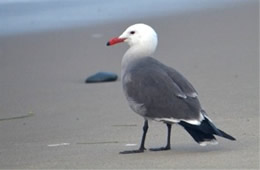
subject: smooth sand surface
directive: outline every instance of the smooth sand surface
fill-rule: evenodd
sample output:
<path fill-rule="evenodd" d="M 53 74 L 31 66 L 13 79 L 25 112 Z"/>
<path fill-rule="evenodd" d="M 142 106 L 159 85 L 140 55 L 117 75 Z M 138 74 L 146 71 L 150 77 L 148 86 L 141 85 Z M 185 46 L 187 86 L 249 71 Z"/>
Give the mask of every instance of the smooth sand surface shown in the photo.
<path fill-rule="evenodd" d="M 35 169 L 70 168 L 74 169 L 78 168 L 89 169 L 93 168 L 106 169 L 139 169 L 144 168 L 179 169 L 183 168 L 194 169 L 209 168 L 225 169 L 232 168 L 241 169 L 259 169 L 259 30 L 258 1 L 249 1 L 241 6 L 231 6 L 225 9 L 215 9 L 178 15 L 125 21 L 91 27 L 0 38 L 0 168 L 31 168 Z M 84 84 L 85 77 L 99 71 L 112 71 L 120 74 L 121 59 L 128 45 L 121 45 L 110 47 L 105 46 L 108 39 L 121 34 L 125 28 L 136 22 L 143 22 L 153 26 L 159 35 L 159 45 L 156 55 L 159 60 L 175 68 L 185 75 L 192 83 L 199 93 L 200 101 L 217 127 L 236 137 L 238 141 L 234 142 L 218 137 L 219 145 L 202 147 L 197 144 L 180 126 L 174 126 L 172 133 L 172 151 L 155 152 L 147 151 L 141 154 L 119 155 L 120 151 L 138 148 L 141 139 L 143 119 L 131 111 L 122 93 L 120 80 L 112 83 L 92 84 Z M 161 123 L 151 122 L 146 144 L 147 148 L 163 146 L 166 142 L 166 126 Z"/>

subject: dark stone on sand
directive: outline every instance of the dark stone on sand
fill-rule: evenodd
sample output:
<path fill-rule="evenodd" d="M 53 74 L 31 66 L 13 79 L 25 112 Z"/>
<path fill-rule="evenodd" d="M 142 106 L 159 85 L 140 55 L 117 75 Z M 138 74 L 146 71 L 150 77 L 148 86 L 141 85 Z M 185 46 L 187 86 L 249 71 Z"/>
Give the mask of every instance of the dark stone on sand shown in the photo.
<path fill-rule="evenodd" d="M 110 72 L 99 72 L 95 74 L 88 77 L 85 82 L 88 83 L 94 83 L 107 82 L 116 81 L 118 77 L 117 74 Z"/>

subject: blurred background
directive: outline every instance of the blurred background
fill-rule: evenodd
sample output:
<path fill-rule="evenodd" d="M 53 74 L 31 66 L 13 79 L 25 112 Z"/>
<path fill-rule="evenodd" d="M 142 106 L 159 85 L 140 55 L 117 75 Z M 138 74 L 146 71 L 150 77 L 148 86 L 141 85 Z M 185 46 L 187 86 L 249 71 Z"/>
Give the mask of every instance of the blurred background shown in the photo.
<path fill-rule="evenodd" d="M 243 0 L 169 0 L 133 0 L 129 1 L 113 0 L 68 0 L 0 0 L 0 36 L 28 32 L 35 32 L 54 29 L 59 29 L 71 27 L 85 26 L 94 24 L 107 23 L 112 21 L 128 19 L 134 19 L 157 16 L 164 16 L 173 13 L 177 14 L 180 13 L 190 12 L 198 10 L 219 8 L 222 7 L 226 8 L 239 3 L 247 3 Z"/>

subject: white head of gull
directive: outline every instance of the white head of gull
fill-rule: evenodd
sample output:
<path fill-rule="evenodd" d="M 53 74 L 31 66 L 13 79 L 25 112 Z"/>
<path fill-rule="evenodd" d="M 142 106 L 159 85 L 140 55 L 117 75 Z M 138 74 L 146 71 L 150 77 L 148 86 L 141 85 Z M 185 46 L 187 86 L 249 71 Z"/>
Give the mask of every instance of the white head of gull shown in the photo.
<path fill-rule="evenodd" d="M 126 67 L 134 61 L 139 58 L 143 57 L 152 56 L 156 49 L 158 40 L 157 35 L 153 28 L 147 25 L 140 23 L 141 24 L 136 24 L 129 27 L 117 38 L 118 37 L 111 39 L 108 43 L 108 45 L 113 45 L 122 42 L 127 42 L 130 47 L 125 54 L 122 60 L 122 76 L 124 72 Z"/>
<path fill-rule="evenodd" d="M 214 135 L 220 136 L 232 140 L 236 139 L 216 127 L 206 113 L 202 108 L 198 99 L 198 95 L 196 91 L 189 81 L 177 71 L 170 67 L 165 65 L 152 57 L 156 49 L 158 40 L 157 35 L 153 28 L 145 24 L 139 23 L 128 27 L 119 37 L 113 38 L 107 43 L 108 46 L 123 42 L 127 42 L 130 47 L 123 56 L 121 67 L 122 67 L 122 74 L 121 72 L 123 90 L 130 106 L 133 111 L 144 117 L 143 134 L 140 147 L 138 150 L 125 151 L 121 152 L 123 154 L 144 152 L 145 148 L 145 140 L 148 129 L 148 120 L 153 120 L 162 122 L 166 124 L 168 130 L 167 143 L 165 147 L 150 149 L 154 151 L 165 150 L 169 150 L 171 147 L 170 141 L 171 137 L 171 130 L 172 124 L 179 124 L 191 135 L 194 140 L 202 146 L 209 144 L 218 144 Z"/>

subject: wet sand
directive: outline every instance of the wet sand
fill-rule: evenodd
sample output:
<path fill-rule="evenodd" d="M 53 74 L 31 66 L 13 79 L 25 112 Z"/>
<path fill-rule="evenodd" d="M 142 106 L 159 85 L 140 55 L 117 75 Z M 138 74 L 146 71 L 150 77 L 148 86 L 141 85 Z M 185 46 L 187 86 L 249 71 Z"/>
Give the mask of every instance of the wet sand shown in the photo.
<path fill-rule="evenodd" d="M 203 168 L 222 169 L 234 168 L 239 169 L 259 169 L 259 22 L 257 1 L 250 1 L 240 6 L 230 6 L 224 9 L 215 9 L 177 15 L 131 20 L 102 25 L 40 33 L 19 35 L 11 37 L 0 37 L 0 168 L 7 169 L 18 169 L 25 168 L 42 169 L 63 168 L 134 169 L 150 168 L 171 169 L 199 169 Z M 177 69 L 189 79 L 198 91 L 201 103 L 211 118 L 218 127 L 237 138 L 235 143 L 218 137 L 219 145 L 201 147 L 179 126 L 174 126 L 172 133 L 172 150 L 163 152 L 155 152 L 147 151 L 141 154 L 123 155 L 118 154 L 120 151 L 137 148 L 141 139 L 143 119 L 131 111 L 122 93 L 120 80 L 112 83 L 90 84 L 84 83 L 86 77 L 98 71 L 111 71 L 120 74 L 121 58 L 128 46 L 122 44 L 117 46 L 109 47 L 104 46 L 108 39 L 118 35 L 127 27 L 135 22 L 144 22 L 154 27 L 159 36 L 159 45 L 155 55 L 161 61 Z M 163 146 L 166 141 L 166 127 L 161 123 L 151 122 L 146 144 L 147 148 Z"/>

